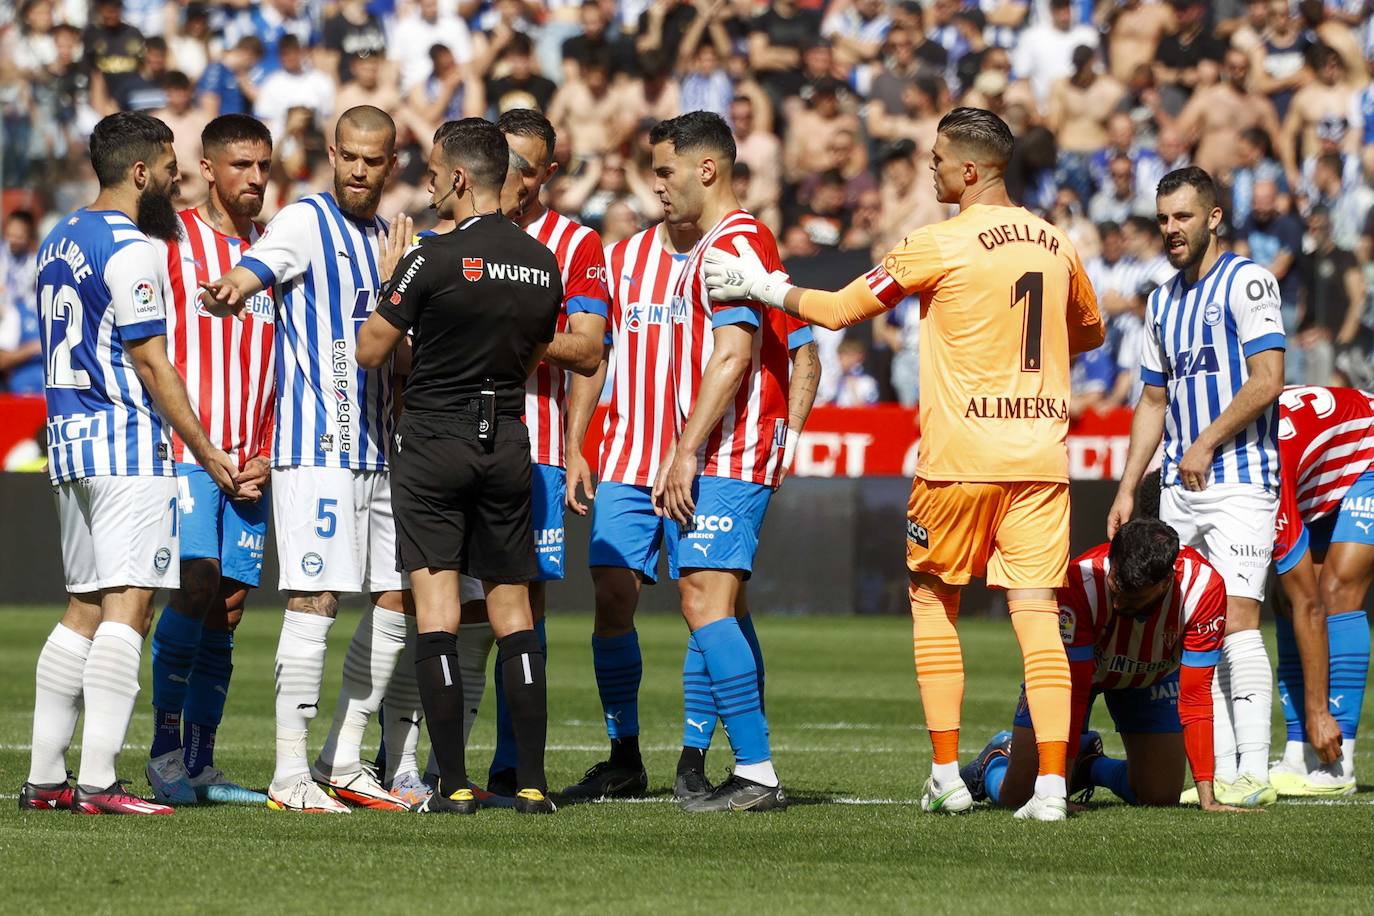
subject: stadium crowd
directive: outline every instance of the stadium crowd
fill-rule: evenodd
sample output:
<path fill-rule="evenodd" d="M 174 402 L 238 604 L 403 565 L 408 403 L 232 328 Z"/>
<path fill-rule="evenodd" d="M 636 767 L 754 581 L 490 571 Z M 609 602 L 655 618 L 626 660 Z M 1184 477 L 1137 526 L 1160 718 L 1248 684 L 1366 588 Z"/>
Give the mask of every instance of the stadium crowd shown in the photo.
<path fill-rule="evenodd" d="M 657 121 L 697 108 L 721 113 L 736 132 L 740 197 L 777 233 L 788 267 L 840 281 L 912 230 L 948 216 L 926 176 L 938 115 L 959 103 L 985 107 L 1005 117 L 1019 140 L 1007 185 L 1026 206 L 1065 228 L 1083 255 L 1110 321 L 1108 346 L 1082 357 L 1074 369 L 1074 413 L 1134 403 L 1144 296 L 1168 271 L 1153 223 L 1154 185 L 1169 170 L 1194 162 L 1220 178 L 1226 198 L 1225 242 L 1271 270 L 1282 284 L 1290 383 L 1374 385 L 1374 20 L 1368 0 L 1168 0 L 770 0 L 227 0 L 217 3 L 152 0 L 0 1 L 0 108 L 3 112 L 4 243 L 0 247 L 0 390 L 40 394 L 42 383 L 33 277 L 36 242 L 53 218 L 91 198 L 95 186 L 84 144 L 99 117 L 124 108 L 155 113 L 177 134 L 183 204 L 204 195 L 195 137 L 218 113 L 251 112 L 279 137 L 264 216 L 331 181 L 325 147 L 341 111 L 368 103 L 393 113 L 401 129 L 401 160 L 380 212 L 428 215 L 423 169 L 434 129 L 447 119 L 531 106 L 545 111 L 558 130 L 560 172 L 547 187 L 548 204 L 598 230 L 610 245 L 657 219 L 660 206 L 650 189 L 648 129 Z M 822 333 L 825 378 L 819 402 L 851 406 L 918 399 L 917 309 L 906 303 L 861 337 Z"/>

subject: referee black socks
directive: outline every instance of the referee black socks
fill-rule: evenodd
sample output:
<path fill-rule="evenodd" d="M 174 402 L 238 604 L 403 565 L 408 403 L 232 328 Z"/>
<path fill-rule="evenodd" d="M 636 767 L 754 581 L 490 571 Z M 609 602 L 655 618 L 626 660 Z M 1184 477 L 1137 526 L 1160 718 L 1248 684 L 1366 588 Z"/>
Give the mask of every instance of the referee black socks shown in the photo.
<path fill-rule="evenodd" d="M 458 664 L 456 635 L 442 631 L 418 633 L 416 649 L 416 676 L 431 744 L 440 771 L 439 794 L 446 797 L 459 790 L 469 788 L 465 765 L 463 726 L 464 711 L 462 681 Z"/>
<path fill-rule="evenodd" d="M 517 781 L 519 789 L 536 789 L 547 792 L 544 761 L 547 727 L 547 686 L 545 674 L 545 658 L 535 631 L 530 629 L 512 633 L 498 640 L 498 657 L 502 671 L 503 685 L 510 712 L 518 750 Z"/>

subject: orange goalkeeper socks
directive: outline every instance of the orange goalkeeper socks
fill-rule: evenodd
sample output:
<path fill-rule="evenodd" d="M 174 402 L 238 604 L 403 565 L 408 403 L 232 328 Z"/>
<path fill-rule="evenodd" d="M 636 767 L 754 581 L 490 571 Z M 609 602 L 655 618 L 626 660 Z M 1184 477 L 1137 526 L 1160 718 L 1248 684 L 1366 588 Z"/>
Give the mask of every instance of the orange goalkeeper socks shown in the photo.
<path fill-rule="evenodd" d="M 961 650 L 956 627 L 959 605 L 959 592 L 942 595 L 924 587 L 913 587 L 910 592 L 913 621 L 913 645 L 916 674 L 928 730 L 931 735 L 936 776 L 943 782 L 957 776 L 958 745 L 964 678 Z"/>
<path fill-rule="evenodd" d="M 1024 658 L 1025 690 L 1039 752 L 1039 776 L 1036 782 L 1036 792 L 1064 796 L 1071 698 L 1070 671 L 1058 624 L 1058 604 L 1052 600 L 1009 600 L 1012 622 Z"/>

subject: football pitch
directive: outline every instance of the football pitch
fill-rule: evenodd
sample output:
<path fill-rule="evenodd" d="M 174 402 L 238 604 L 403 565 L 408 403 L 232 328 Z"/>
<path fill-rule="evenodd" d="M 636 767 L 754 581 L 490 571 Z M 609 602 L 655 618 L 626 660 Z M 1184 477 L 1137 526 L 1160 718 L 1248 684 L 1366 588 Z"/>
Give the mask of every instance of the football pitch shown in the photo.
<path fill-rule="evenodd" d="M 758 628 L 767 659 L 767 704 L 777 766 L 793 803 L 786 813 L 686 816 L 668 801 L 681 730 L 682 622 L 662 615 L 640 620 L 645 672 L 640 714 L 653 800 L 565 807 L 552 818 L 524 818 L 500 809 L 461 819 L 360 811 L 345 816 L 299 816 L 254 808 L 187 808 L 168 818 L 79 818 L 64 812 L 20 814 L 13 800 L 27 772 L 34 661 L 58 609 L 0 609 L 0 912 L 392 913 L 446 910 L 461 912 L 1017 912 L 1268 913 L 1374 911 L 1374 786 L 1336 803 L 1280 803 L 1264 813 L 1237 815 L 1126 808 L 1102 789 L 1088 811 L 1063 824 L 1015 823 L 1008 812 L 982 809 L 955 819 L 921 814 L 915 802 L 930 762 L 912 670 L 909 621 L 903 618 L 759 617 Z M 555 789 L 574 781 L 604 753 L 605 736 L 590 663 L 590 615 L 557 613 L 549 620 L 549 782 Z M 273 660 L 281 612 L 252 606 L 238 632 L 234 681 L 215 759 L 231 778 L 259 788 L 269 780 L 273 753 Z M 1011 718 L 1020 672 L 1014 638 L 1005 620 L 961 622 L 968 679 L 961 757 L 966 759 Z M 119 769 L 140 793 L 148 791 L 142 770 L 151 726 L 148 651 L 144 649 L 143 689 Z M 312 755 L 324 738 L 356 610 L 333 627 L 321 716 L 312 731 Z M 483 772 L 493 744 L 490 691 L 468 752 L 471 773 Z M 728 771 L 729 749 L 720 731 L 707 762 L 713 780 Z M 1367 711 L 1359 763 L 1367 779 L 1374 773 Z M 1110 752 L 1121 752 L 1100 703 L 1095 718 Z M 1276 718 L 1275 755 L 1281 750 L 1282 726 Z"/>

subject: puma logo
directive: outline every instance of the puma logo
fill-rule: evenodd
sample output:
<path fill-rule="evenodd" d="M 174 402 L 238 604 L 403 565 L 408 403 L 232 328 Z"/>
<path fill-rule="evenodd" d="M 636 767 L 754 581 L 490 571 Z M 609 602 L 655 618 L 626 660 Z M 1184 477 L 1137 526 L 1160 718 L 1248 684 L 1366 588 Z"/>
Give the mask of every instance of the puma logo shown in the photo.
<path fill-rule="evenodd" d="M 700 732 L 704 732 L 705 727 L 708 723 L 708 720 L 703 720 L 699 722 L 690 718 L 686 719 L 687 724 L 695 728 Z"/>
<path fill-rule="evenodd" d="M 1253 702 L 1256 694 L 1252 693 L 1248 693 L 1250 694 L 1238 695 L 1232 697 L 1232 702 Z"/>
<path fill-rule="evenodd" d="M 1367 535 L 1370 534 L 1371 527 L 1374 527 L 1374 522 L 1363 522 L 1355 521 L 1354 525 Z"/>
<path fill-rule="evenodd" d="M 710 545 L 698 542 L 694 542 L 692 546 L 695 549 L 700 551 L 703 555 L 703 557 L 707 557 Z"/>

